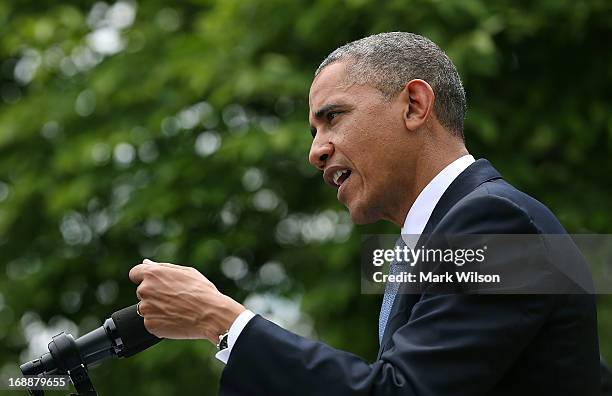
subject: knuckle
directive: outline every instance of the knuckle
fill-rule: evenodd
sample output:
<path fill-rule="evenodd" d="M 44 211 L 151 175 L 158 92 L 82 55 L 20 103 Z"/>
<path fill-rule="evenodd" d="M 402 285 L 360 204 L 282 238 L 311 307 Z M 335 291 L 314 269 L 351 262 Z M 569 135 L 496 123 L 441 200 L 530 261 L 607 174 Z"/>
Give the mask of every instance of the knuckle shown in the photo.
<path fill-rule="evenodd" d="M 157 330 L 155 324 L 156 326 L 156 322 L 154 319 L 146 318 L 145 316 L 144 321 L 144 325 L 147 331 L 148 331 L 152 334 L 155 334 L 156 330 Z"/>
<path fill-rule="evenodd" d="M 157 320 L 153 319 L 144 318 L 144 325 L 148 332 L 159 338 L 162 338 L 159 328 Z"/>
<path fill-rule="evenodd" d="M 137 266 L 129 270 L 128 277 L 132 280 L 134 281 L 136 277 L 138 269 L 137 270 Z"/>
<path fill-rule="evenodd" d="M 141 297 L 145 297 L 149 295 L 150 295 L 150 287 L 144 282 L 140 284 L 137 289 L 137 295 Z"/>
<path fill-rule="evenodd" d="M 148 269 L 148 273 L 152 276 L 158 278 L 165 272 L 163 267 L 161 266 L 153 266 Z"/>
<path fill-rule="evenodd" d="M 138 306 L 138 309 L 140 313 L 144 316 L 147 314 L 149 306 L 146 301 L 141 301 Z"/>
<path fill-rule="evenodd" d="M 149 274 L 147 275 L 154 274 L 156 272 L 157 266 L 151 265 L 150 265 L 146 267 L 145 272 L 146 270 L 145 274 Z"/>

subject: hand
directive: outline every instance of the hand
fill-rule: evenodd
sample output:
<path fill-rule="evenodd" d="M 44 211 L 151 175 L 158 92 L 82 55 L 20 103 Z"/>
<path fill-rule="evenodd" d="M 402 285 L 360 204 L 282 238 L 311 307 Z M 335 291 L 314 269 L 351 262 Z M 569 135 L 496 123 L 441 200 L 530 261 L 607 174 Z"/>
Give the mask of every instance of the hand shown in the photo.
<path fill-rule="evenodd" d="M 239 314 L 245 310 L 243 306 L 231 298 L 220 293 L 215 286 L 207 278 L 194 268 L 167 263 L 156 263 L 146 259 L 142 263 L 135 266 L 130 270 L 129 275 L 131 281 L 139 285 L 136 292 L 140 301 L 139 310 L 144 318 L 145 328 L 151 333 L 160 338 L 182 339 L 207 339 L 215 344 L 219 342 L 219 336 L 227 331 Z"/>

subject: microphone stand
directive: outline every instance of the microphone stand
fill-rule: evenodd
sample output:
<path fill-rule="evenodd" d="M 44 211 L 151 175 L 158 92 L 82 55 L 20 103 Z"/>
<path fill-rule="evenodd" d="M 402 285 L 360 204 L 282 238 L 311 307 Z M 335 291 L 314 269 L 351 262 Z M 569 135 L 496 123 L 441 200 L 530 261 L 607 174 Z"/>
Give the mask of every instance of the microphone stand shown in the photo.
<path fill-rule="evenodd" d="M 97 393 L 88 375 L 88 366 L 104 359 L 111 357 L 125 358 L 133 355 L 161 341 L 161 339 L 153 335 L 146 330 L 143 319 L 138 313 L 137 304 L 130 306 L 115 312 L 104 323 L 101 327 L 82 336 L 75 340 L 72 335 L 63 332 L 53 337 L 48 346 L 49 353 L 43 355 L 39 358 L 23 364 L 20 367 L 24 376 L 55 375 L 68 375 L 75 388 L 77 393 L 71 396 L 97 396 Z M 27 388 L 32 396 L 44 396 L 44 391 Z"/>

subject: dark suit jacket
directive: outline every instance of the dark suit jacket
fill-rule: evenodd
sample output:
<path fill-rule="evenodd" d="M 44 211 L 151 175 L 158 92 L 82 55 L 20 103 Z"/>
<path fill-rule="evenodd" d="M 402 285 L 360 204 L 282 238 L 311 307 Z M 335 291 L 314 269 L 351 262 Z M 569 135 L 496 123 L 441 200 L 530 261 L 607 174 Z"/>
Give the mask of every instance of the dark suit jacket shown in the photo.
<path fill-rule="evenodd" d="M 220 395 L 523 395 L 599 395 L 599 358 L 595 298 L 590 294 L 508 295 L 432 294 L 398 294 L 393 305 L 377 361 L 370 363 L 357 356 L 293 334 L 257 315 L 249 322 L 236 342 L 221 378 Z M 426 226 L 424 234 L 564 234 L 565 230 L 545 206 L 506 183 L 488 161 L 482 159 L 475 162 L 456 178 L 437 204 Z"/>

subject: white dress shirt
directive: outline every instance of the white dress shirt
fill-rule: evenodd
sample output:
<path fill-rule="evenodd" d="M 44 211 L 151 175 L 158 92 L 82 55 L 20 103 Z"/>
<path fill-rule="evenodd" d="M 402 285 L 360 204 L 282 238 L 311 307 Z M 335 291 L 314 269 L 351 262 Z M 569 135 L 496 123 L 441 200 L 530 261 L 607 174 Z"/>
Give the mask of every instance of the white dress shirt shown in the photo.
<path fill-rule="evenodd" d="M 403 226 L 401 230 L 401 234 L 408 247 L 413 248 L 424 229 L 436 205 L 444 193 L 453 181 L 469 166 L 475 161 L 474 157 L 468 154 L 457 159 L 448 165 L 431 180 L 420 193 L 411 207 L 407 215 Z"/>
<path fill-rule="evenodd" d="M 418 238 L 423 231 L 436 205 L 444 193 L 453 181 L 470 165 L 475 161 L 472 155 L 468 154 L 457 159 L 447 166 L 432 179 L 420 193 L 411 207 L 407 215 L 403 226 L 401 230 L 402 237 L 409 247 L 414 248 Z M 246 310 L 240 314 L 234 322 L 229 330 L 227 348 L 218 352 L 214 357 L 227 364 L 232 349 L 234 345 L 244 328 L 255 315 L 252 311 Z"/>

